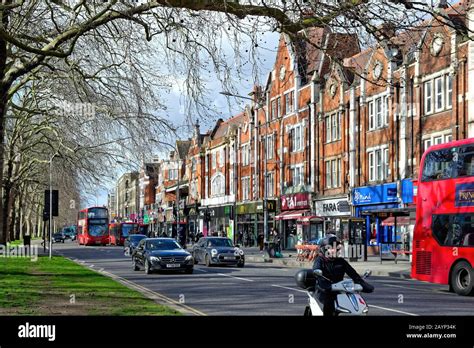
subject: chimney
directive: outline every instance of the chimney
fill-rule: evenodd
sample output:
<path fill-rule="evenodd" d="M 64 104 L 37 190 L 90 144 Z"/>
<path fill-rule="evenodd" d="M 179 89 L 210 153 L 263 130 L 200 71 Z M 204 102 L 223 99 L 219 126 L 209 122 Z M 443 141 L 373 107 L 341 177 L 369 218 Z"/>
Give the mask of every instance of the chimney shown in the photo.
<path fill-rule="evenodd" d="M 200 128 L 199 122 L 197 119 L 196 122 L 194 126 L 194 138 L 197 145 L 201 145 L 200 142 L 201 141 Z"/>

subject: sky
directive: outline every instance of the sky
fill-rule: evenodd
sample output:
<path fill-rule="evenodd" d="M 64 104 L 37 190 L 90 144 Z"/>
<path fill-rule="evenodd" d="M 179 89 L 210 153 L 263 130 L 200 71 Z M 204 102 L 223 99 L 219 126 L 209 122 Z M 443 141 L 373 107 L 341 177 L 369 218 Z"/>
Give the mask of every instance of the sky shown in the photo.
<path fill-rule="evenodd" d="M 243 78 L 238 80 L 233 80 L 233 84 L 237 95 L 248 97 L 249 94 L 255 84 L 264 84 L 268 75 L 272 69 L 275 61 L 279 37 L 279 33 L 270 32 L 260 33 L 258 50 L 259 62 L 259 75 L 257 79 L 253 77 L 251 64 L 247 64 L 245 68 L 241 70 Z M 212 102 L 211 107 L 221 112 L 221 117 L 225 120 L 241 112 L 250 101 L 242 98 L 227 97 L 221 94 L 223 88 L 219 80 L 215 76 L 207 81 L 206 86 L 209 92 L 209 98 Z M 175 82 L 172 87 L 170 93 L 163 92 L 160 96 L 167 108 L 169 115 L 172 115 L 174 122 L 181 127 L 182 131 L 179 135 L 182 139 L 190 138 L 192 130 L 188 127 L 184 127 L 186 118 L 185 103 L 184 95 L 180 76 L 175 76 Z M 95 196 L 88 196 L 83 204 L 84 206 L 95 205 L 103 206 L 107 204 L 107 198 L 108 190 L 103 187 L 98 187 L 95 191 Z M 200 129 L 202 133 L 213 127 L 218 117 L 214 119 L 200 120 Z M 165 157 L 167 153 L 149 154 L 152 158 L 157 155 L 161 158 Z M 120 175 L 126 172 L 128 170 L 124 168 L 118 170 Z"/>

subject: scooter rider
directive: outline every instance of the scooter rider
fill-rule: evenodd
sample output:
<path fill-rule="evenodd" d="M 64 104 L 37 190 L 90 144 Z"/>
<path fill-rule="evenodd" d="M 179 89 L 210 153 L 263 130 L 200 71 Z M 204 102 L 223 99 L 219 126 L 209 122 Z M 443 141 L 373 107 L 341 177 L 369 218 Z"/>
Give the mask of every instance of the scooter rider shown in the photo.
<path fill-rule="evenodd" d="M 346 273 L 354 282 L 360 284 L 363 288 L 363 292 L 372 292 L 375 288 L 366 282 L 346 260 L 338 255 L 340 251 L 341 243 L 335 235 L 329 234 L 319 242 L 319 253 L 313 265 L 313 270 L 319 269 L 323 272 L 323 277 L 317 277 L 317 298 L 323 305 L 323 316 L 334 316 L 335 312 L 335 307 L 334 303 L 337 295 L 331 291 L 331 284 L 342 281 Z"/>

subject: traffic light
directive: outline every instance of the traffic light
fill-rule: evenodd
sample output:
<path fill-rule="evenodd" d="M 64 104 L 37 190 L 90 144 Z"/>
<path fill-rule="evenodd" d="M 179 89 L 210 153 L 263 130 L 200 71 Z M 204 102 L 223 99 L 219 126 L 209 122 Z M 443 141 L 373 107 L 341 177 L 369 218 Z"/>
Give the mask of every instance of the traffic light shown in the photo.
<path fill-rule="evenodd" d="M 58 217 L 58 190 L 52 190 L 52 216 Z M 48 212 L 48 216 L 49 218 L 50 206 L 50 198 L 51 200 L 50 194 L 50 190 L 45 190 L 44 197 L 44 210 Z"/>

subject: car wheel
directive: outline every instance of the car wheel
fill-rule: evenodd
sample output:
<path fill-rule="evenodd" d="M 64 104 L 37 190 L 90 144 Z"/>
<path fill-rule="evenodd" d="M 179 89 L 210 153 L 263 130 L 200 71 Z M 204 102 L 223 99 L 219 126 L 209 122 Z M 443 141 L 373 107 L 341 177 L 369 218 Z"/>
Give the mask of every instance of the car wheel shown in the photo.
<path fill-rule="evenodd" d="M 189 269 L 186 269 L 185 272 L 187 274 L 192 274 L 194 270 L 193 268 Z"/>
<path fill-rule="evenodd" d="M 474 287 L 474 273 L 472 268 L 470 264 L 466 261 L 462 261 L 457 263 L 452 270 L 450 282 L 453 289 L 458 295 L 467 296 L 473 293 Z"/>
<path fill-rule="evenodd" d="M 237 267 L 242 268 L 244 267 L 245 263 L 246 262 L 239 262 L 237 265 Z"/>
<path fill-rule="evenodd" d="M 145 260 L 145 273 L 147 274 L 151 274 L 151 270 L 150 267 L 149 262 L 146 258 Z"/>
<path fill-rule="evenodd" d="M 212 263 L 211 265 L 211 261 L 209 256 L 208 253 L 205 257 L 205 263 L 207 267 L 211 267 Z"/>
<path fill-rule="evenodd" d="M 135 271 L 139 271 L 139 268 L 136 262 L 136 259 L 134 258 L 132 258 L 133 270 Z"/>

